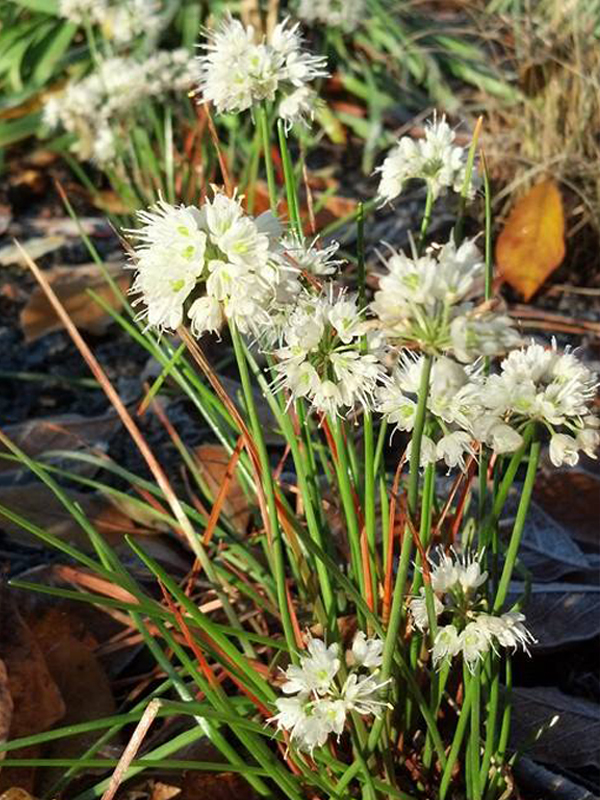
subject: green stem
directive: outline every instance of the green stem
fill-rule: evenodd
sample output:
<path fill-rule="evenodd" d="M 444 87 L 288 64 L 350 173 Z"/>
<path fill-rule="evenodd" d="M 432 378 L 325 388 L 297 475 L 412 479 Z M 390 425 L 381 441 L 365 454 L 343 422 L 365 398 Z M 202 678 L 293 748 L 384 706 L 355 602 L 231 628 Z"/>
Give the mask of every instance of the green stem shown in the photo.
<path fill-rule="evenodd" d="M 475 688 L 473 680 L 471 680 L 466 690 L 463 704 L 455 731 L 454 738 L 451 747 L 441 779 L 439 795 L 440 800 L 445 800 L 452 777 L 453 769 L 459 754 L 465 733 L 467 724 L 470 719 L 470 710 Z"/>
<path fill-rule="evenodd" d="M 271 150 L 271 141 L 269 123 L 269 115 L 265 104 L 261 104 L 257 110 L 258 120 L 261 131 L 263 146 L 263 152 L 267 177 L 269 196 L 271 211 L 275 214 L 277 207 L 277 191 L 274 168 Z"/>
<path fill-rule="evenodd" d="M 365 594 L 363 576 L 360 541 L 360 533 L 350 478 L 350 469 L 342 427 L 341 420 L 330 418 L 330 425 L 333 433 L 337 456 L 335 460 L 335 466 L 339 489 L 345 516 L 351 556 L 351 565 L 355 580 L 363 598 Z"/>
<path fill-rule="evenodd" d="M 412 536 L 407 526 L 404 532 L 398 570 L 392 598 L 389 623 L 385 639 L 382 660 L 381 680 L 385 682 L 391 675 L 404 610 L 403 604 L 406 581 L 412 548 Z M 411 446 L 408 497 L 408 509 L 413 519 L 416 514 L 418 499 L 421 444 L 426 416 L 429 382 L 433 358 L 428 354 L 424 359 L 421 377 L 416 414 Z M 370 748 L 375 746 L 383 723 L 383 717 L 373 725 L 369 741 Z"/>
<path fill-rule="evenodd" d="M 469 754 L 472 794 L 472 800 L 480 800 L 481 796 L 479 755 L 480 754 L 480 666 L 478 663 L 475 672 L 470 678 L 474 686 L 473 691 L 473 700 L 471 706 L 471 720 L 470 729 Z"/>
<path fill-rule="evenodd" d="M 531 445 L 529 456 L 529 462 L 515 521 L 496 595 L 492 612 L 497 613 L 504 605 L 517 556 L 532 495 L 540 456 L 541 442 L 535 435 Z"/>
<path fill-rule="evenodd" d="M 303 234 L 296 184 L 293 167 L 287 143 L 287 137 L 285 131 L 285 125 L 282 119 L 278 119 L 278 127 L 279 143 L 283 167 L 286 192 L 289 214 L 293 229 L 297 236 L 301 239 Z"/>
<path fill-rule="evenodd" d="M 499 667 L 498 660 L 492 655 L 488 655 L 489 661 L 491 668 L 491 680 L 489 700 L 486 723 L 486 735 L 484 752 L 480 774 L 480 783 L 484 788 L 487 779 L 495 744 L 497 715 L 498 711 L 499 691 Z"/>
<path fill-rule="evenodd" d="M 494 502 L 490 516 L 486 521 L 480 530 L 481 542 L 482 547 L 488 545 L 492 531 L 496 526 L 522 460 L 526 452 L 533 435 L 533 425 L 529 425 L 525 430 L 523 436 L 523 442 L 520 448 L 512 455 L 511 459 L 498 488 L 494 493 Z"/>
<path fill-rule="evenodd" d="M 432 191 L 428 183 L 424 214 L 422 220 L 417 248 L 418 254 L 422 253 L 424 248 L 426 237 L 430 222 L 434 199 Z"/>
<path fill-rule="evenodd" d="M 257 447 L 261 470 L 261 480 L 265 492 L 269 519 L 264 521 L 270 528 L 273 564 L 276 584 L 279 609 L 281 614 L 286 642 L 293 658 L 296 651 L 295 636 L 288 604 L 285 579 L 285 568 L 281 530 L 279 525 L 271 467 L 261 425 L 256 408 L 247 362 L 242 341 L 234 323 L 230 322 L 229 326 L 239 371 L 247 410 L 254 442 Z"/>

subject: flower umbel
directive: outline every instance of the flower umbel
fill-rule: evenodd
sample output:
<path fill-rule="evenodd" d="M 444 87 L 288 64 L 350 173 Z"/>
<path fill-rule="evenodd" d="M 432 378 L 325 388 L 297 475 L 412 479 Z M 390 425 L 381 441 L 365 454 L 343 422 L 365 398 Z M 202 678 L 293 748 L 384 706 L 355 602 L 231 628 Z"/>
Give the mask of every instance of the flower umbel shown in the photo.
<path fill-rule="evenodd" d="M 424 138 L 416 141 L 409 137 L 402 137 L 377 171 L 381 174 L 378 194 L 382 201 L 391 202 L 401 194 L 407 181 L 415 179 L 424 181 L 435 199 L 449 189 L 460 193 L 465 181 L 467 161 L 467 150 L 455 143 L 455 135 L 443 115 L 440 121 L 435 118 L 426 126 Z M 472 197 L 476 189 L 476 183 L 472 178 L 468 191 L 468 196 Z"/>
<path fill-rule="evenodd" d="M 381 661 L 382 641 L 375 638 L 369 639 L 360 630 L 356 635 L 350 652 L 355 664 L 342 687 L 335 681 L 340 668 L 339 649 L 337 644 L 326 646 L 322 640 L 308 636 L 308 654 L 301 656 L 299 665 L 290 665 L 285 672 L 286 680 L 282 686 L 284 694 L 296 696 L 279 698 L 275 703 L 278 713 L 268 721 L 277 723 L 278 729 L 289 731 L 292 745 L 309 752 L 324 745 L 332 732 L 339 738 L 344 730 L 347 714 L 353 711 L 363 716 L 380 716 L 387 703 L 381 700 L 381 691 L 389 681 L 382 682 L 377 679 L 377 671 Z M 367 668 L 371 673 L 358 672 Z"/>
<path fill-rule="evenodd" d="M 237 113 L 250 109 L 264 101 L 280 101 L 279 115 L 290 125 L 312 116 L 317 100 L 308 84 L 316 78 L 326 75 L 326 58 L 314 56 L 304 50 L 298 23 L 290 26 L 287 19 L 277 25 L 268 38 L 258 41 L 253 26 L 246 27 L 238 20 L 229 17 L 214 30 L 208 31 L 204 54 L 198 58 L 200 74 L 198 89 L 203 102 L 213 102 L 219 113 L 230 112 Z"/>

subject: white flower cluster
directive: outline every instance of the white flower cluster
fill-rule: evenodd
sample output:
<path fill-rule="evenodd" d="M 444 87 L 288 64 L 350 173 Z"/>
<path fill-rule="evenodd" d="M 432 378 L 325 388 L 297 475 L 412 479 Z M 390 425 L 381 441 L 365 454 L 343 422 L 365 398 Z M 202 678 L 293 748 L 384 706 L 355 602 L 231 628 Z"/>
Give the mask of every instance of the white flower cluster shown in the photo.
<path fill-rule="evenodd" d="M 367 328 L 355 295 L 348 295 L 329 284 L 318 296 L 306 290 L 300 294 L 293 309 L 285 318 L 281 334 L 283 346 L 275 351 L 278 361 L 276 369 L 280 376 L 276 385 L 289 391 L 291 401 L 304 396 L 317 411 L 333 415 L 339 414 L 342 407 L 353 408 L 357 403 L 366 408 L 372 407 L 375 390 L 383 374 L 383 368 L 374 349 L 364 352 L 362 344 Z"/>
<path fill-rule="evenodd" d="M 317 102 L 316 93 L 307 85 L 316 78 L 327 75 L 325 57 L 311 55 L 303 49 L 303 41 L 297 23 L 289 27 L 287 19 L 277 25 L 267 40 L 255 42 L 255 30 L 250 26 L 246 29 L 241 22 L 230 17 L 215 30 L 209 32 L 204 54 L 199 59 L 200 73 L 198 89 L 203 102 L 213 102 L 219 113 L 244 111 L 264 101 L 279 101 L 278 113 L 288 126 L 312 118 Z"/>
<path fill-rule="evenodd" d="M 310 24 L 319 23 L 331 27 L 338 27 L 348 33 L 357 29 L 364 18 L 367 10 L 365 0 L 300 0 L 296 15 L 305 22 Z"/>
<path fill-rule="evenodd" d="M 347 714 L 354 711 L 362 716 L 372 715 L 378 717 L 388 704 L 380 699 L 382 690 L 388 682 L 380 682 L 376 676 L 382 661 L 383 642 L 376 638 L 367 639 L 364 633 L 358 632 L 354 639 L 351 651 L 346 655 L 351 657 L 353 664 L 351 671 L 342 685 L 336 680 L 341 667 L 340 651 L 337 643 L 328 646 L 320 639 L 308 638 L 307 655 L 301 656 L 299 665 L 290 665 L 285 672 L 286 681 L 281 687 L 284 695 L 293 695 L 276 700 L 277 714 L 268 721 L 275 722 L 279 730 L 290 731 L 290 743 L 299 749 L 312 753 L 315 748 L 324 746 L 331 733 L 339 738 L 343 732 Z"/>
<path fill-rule="evenodd" d="M 378 195 L 383 202 L 391 202 L 401 194 L 407 181 L 414 179 L 425 181 L 434 199 L 450 189 L 458 193 L 462 190 L 466 174 L 467 150 L 455 144 L 455 135 L 444 117 L 439 121 L 435 118 L 426 126 L 424 138 L 417 141 L 407 136 L 401 138 L 377 171 L 381 174 Z M 472 176 L 468 192 L 469 197 L 475 196 L 476 182 Z"/>
<path fill-rule="evenodd" d="M 105 37 L 123 45 L 128 44 L 139 35 L 154 36 L 158 33 L 163 23 L 160 11 L 160 4 L 151 0 L 120 0 L 111 2 L 107 0 L 60 0 L 59 9 L 61 16 L 78 25 L 88 24 L 100 26 Z"/>
<path fill-rule="evenodd" d="M 547 427 L 551 435 L 550 444 L 550 458 L 557 467 L 566 464 L 572 466 L 578 462 L 580 450 L 593 458 L 600 443 L 600 420 L 590 413 L 590 406 L 594 398 L 598 384 L 597 377 L 569 350 L 559 354 L 554 340 L 551 349 L 534 343 L 524 349 L 512 352 L 501 362 L 499 374 L 490 376 L 481 389 L 481 403 L 487 412 L 504 418 L 518 428 L 530 420 L 536 420 Z"/>
<path fill-rule="evenodd" d="M 525 616 L 518 612 L 509 612 L 496 616 L 475 609 L 480 602 L 477 591 L 487 580 L 487 572 L 482 571 L 480 557 L 466 554 L 459 557 L 453 550 L 449 554 L 440 549 L 435 560 L 430 560 L 431 567 L 430 576 L 432 589 L 434 593 L 434 609 L 436 618 L 444 614 L 452 614 L 454 622 L 438 627 L 433 644 L 432 655 L 433 663 L 437 666 L 461 653 L 468 668 L 473 671 L 478 661 L 492 649 L 496 652 L 498 647 L 511 648 L 515 651 L 519 646 L 528 653 L 528 645 L 536 641 L 524 625 Z M 422 631 L 427 630 L 429 625 L 424 591 L 422 588 L 420 596 L 409 601 L 409 609 L 415 626 Z"/>
<path fill-rule="evenodd" d="M 196 67 L 195 60 L 185 48 L 172 51 L 158 51 L 146 61 L 141 62 L 129 57 L 114 57 L 102 61 L 96 71 L 79 81 L 71 81 L 61 93 L 53 95 L 46 101 L 43 111 L 43 121 L 49 129 L 60 127 L 76 136 L 72 150 L 83 160 L 92 158 L 100 164 L 110 163 L 117 156 L 120 127 L 129 119 L 136 106 L 145 99 L 188 89 L 194 84 Z"/>
<path fill-rule="evenodd" d="M 477 368 L 465 368 L 448 358 L 442 357 L 434 361 L 431 371 L 427 406 L 431 423 L 427 435 L 422 436 L 420 456 L 422 466 L 441 460 L 450 468 L 458 467 L 465 469 L 465 457 L 477 453 L 476 442 L 483 442 L 498 454 L 513 452 L 522 444 L 522 437 L 498 415 L 483 407 L 481 400 L 481 388 L 485 380 Z M 409 432 L 414 428 L 417 406 L 417 399 L 425 357 L 405 352 L 400 359 L 399 364 L 385 386 L 379 388 L 377 394 L 377 408 L 397 430 Z"/>
<path fill-rule="evenodd" d="M 207 201 L 200 209 L 190 206 L 173 206 L 161 200 L 151 211 L 137 212 L 142 228 L 131 232 L 140 243 L 136 248 L 135 268 L 138 272 L 131 292 L 141 295 L 138 301 L 144 304 L 143 316 L 147 317 L 148 324 L 161 330 L 177 328 L 186 316 L 196 337 L 207 331 L 218 332 L 225 318 L 233 321 L 241 332 L 256 332 L 257 328 L 271 323 L 267 310 L 276 298 L 279 286 L 285 280 L 287 268 L 282 264 L 280 247 L 281 225 L 269 211 L 255 219 L 244 212 L 239 198 L 215 192 L 214 198 Z"/>
<path fill-rule="evenodd" d="M 494 355 L 507 350 L 521 342 L 508 317 L 480 310 L 467 298 L 476 290 L 484 270 L 484 264 L 480 253 L 473 240 L 466 240 L 457 248 L 452 238 L 443 246 L 433 245 L 423 256 L 411 258 L 402 252 L 395 252 L 384 262 L 388 273 L 379 277 L 379 289 L 375 294 L 372 309 L 379 319 L 386 335 L 399 343 L 415 345 L 426 351 L 437 354 L 452 352 L 461 362 L 470 362 L 484 355 Z"/>

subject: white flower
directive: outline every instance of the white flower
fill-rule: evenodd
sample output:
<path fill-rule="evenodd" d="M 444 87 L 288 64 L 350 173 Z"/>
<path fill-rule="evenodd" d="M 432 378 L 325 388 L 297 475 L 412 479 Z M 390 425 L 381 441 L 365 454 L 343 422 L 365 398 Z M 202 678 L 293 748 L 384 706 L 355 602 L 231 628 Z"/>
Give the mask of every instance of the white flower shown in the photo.
<path fill-rule="evenodd" d="M 534 343 L 527 347 L 509 354 L 500 365 L 500 374 L 492 375 L 482 384 L 480 395 L 483 406 L 493 415 L 517 427 L 533 419 L 545 425 L 551 433 L 550 456 L 555 465 L 573 465 L 577 463 L 580 448 L 592 455 L 600 440 L 596 430 L 599 421 L 589 412 L 597 387 L 596 376 L 568 350 L 560 354 L 554 340 L 552 347 L 547 349 Z"/>
<path fill-rule="evenodd" d="M 470 671 L 473 671 L 478 661 L 489 651 L 491 639 L 489 629 L 478 620 L 476 620 L 468 623 L 460 635 L 459 639 L 461 651 L 465 662 Z"/>
<path fill-rule="evenodd" d="M 279 698 L 275 704 L 279 712 L 267 722 L 275 722 L 279 730 L 291 731 L 291 743 L 299 749 L 312 753 L 315 748 L 323 746 L 332 732 L 339 738 L 344 729 L 347 712 L 378 716 L 390 705 L 380 699 L 381 691 L 390 681 L 379 681 L 376 676 L 381 657 L 383 642 L 375 638 L 367 639 L 363 632 L 357 632 L 353 643 L 352 654 L 354 665 L 340 690 L 335 680 L 340 667 L 339 650 L 337 643 L 327 647 L 323 641 L 308 636 L 308 654 L 300 655 L 300 665 L 290 665 L 285 672 L 287 680 L 281 687 L 284 694 L 296 696 Z M 368 675 L 359 675 L 356 670 L 365 667 L 376 671 Z M 350 663 L 350 650 L 346 654 L 346 663 Z"/>
<path fill-rule="evenodd" d="M 282 239 L 282 249 L 286 258 L 299 270 L 315 276 L 323 276 L 335 274 L 340 266 L 344 263 L 342 259 L 336 259 L 336 255 L 339 248 L 339 242 L 332 242 L 326 246 L 319 246 L 318 237 L 309 242 L 304 237 L 300 238 L 297 234 L 292 233 Z"/>
<path fill-rule="evenodd" d="M 411 598 L 408 605 L 414 624 L 420 631 L 424 631 L 428 629 L 429 625 L 429 621 L 425 596 L 425 588 L 421 587 L 419 597 Z M 441 600 L 433 593 L 434 610 L 436 618 L 443 612 L 444 606 Z"/>
<path fill-rule="evenodd" d="M 358 631 L 354 638 L 352 646 L 352 653 L 355 663 L 369 669 L 375 669 L 381 666 L 382 662 L 382 654 L 384 642 L 377 637 L 367 638 L 363 631 Z"/>
<path fill-rule="evenodd" d="M 305 693 L 292 698 L 279 698 L 275 704 L 279 712 L 267 721 L 276 723 L 279 730 L 286 730 L 291 732 L 291 742 L 299 749 L 312 753 L 316 747 L 322 747 L 331 733 L 335 733 L 339 737 L 344 729 L 346 714 L 346 706 L 342 700 L 319 699 L 313 700 Z"/>
<path fill-rule="evenodd" d="M 455 562 L 453 558 L 440 547 L 437 550 L 437 562 L 429 559 L 431 567 L 430 577 L 433 590 L 440 593 L 445 593 L 453 589 L 458 582 L 460 573 L 459 568 L 459 564 Z"/>
<path fill-rule="evenodd" d="M 586 427 L 578 432 L 576 437 L 578 448 L 584 451 L 587 456 L 594 459 L 597 458 L 596 452 L 600 444 L 600 433 L 597 429 L 597 418 L 584 418 L 583 422 L 591 427 Z"/>
<path fill-rule="evenodd" d="M 461 470 L 465 470 L 465 466 L 464 455 L 475 455 L 472 445 L 472 437 L 467 433 L 463 431 L 456 431 L 443 437 L 436 443 L 436 455 L 437 459 L 443 459 L 449 468 L 459 466 Z"/>
<path fill-rule="evenodd" d="M 208 32 L 208 41 L 204 46 L 205 54 L 199 57 L 199 91 L 202 96 L 202 102 L 213 102 L 218 112 L 240 112 L 264 101 L 272 101 L 280 97 L 279 113 L 289 124 L 311 116 L 314 106 L 314 96 L 307 84 L 316 78 L 327 74 L 325 69 L 326 61 L 324 57 L 310 55 L 302 49 L 303 42 L 297 24 L 289 27 L 286 19 L 275 27 L 268 41 L 255 42 L 255 32 L 252 27 L 245 28 L 240 21 L 229 17 L 216 29 Z"/>
<path fill-rule="evenodd" d="M 536 642 L 535 638 L 531 634 L 524 625 L 525 617 L 521 612 L 507 612 L 500 616 L 496 616 L 485 614 L 479 614 L 476 621 L 479 626 L 487 631 L 488 635 L 493 637 L 496 643 L 503 647 L 510 647 L 514 651 L 519 647 L 528 652 L 528 645 Z"/>
<path fill-rule="evenodd" d="M 436 298 L 448 304 L 454 304 L 465 298 L 473 287 L 476 280 L 482 276 L 484 271 L 484 263 L 481 253 L 472 240 L 467 239 L 457 248 L 452 236 L 449 241 L 440 250 L 437 258 L 438 268 L 433 286 Z"/>
<path fill-rule="evenodd" d="M 437 459 L 437 450 L 435 442 L 429 437 L 425 435 L 422 435 L 420 445 L 420 450 L 419 454 L 420 462 L 419 466 L 424 468 L 430 464 L 434 464 Z M 413 445 L 413 440 L 411 439 L 407 448 L 407 457 L 410 462 Z"/>
<path fill-rule="evenodd" d="M 224 322 L 224 317 L 222 307 L 218 300 L 213 297 L 206 296 L 201 297 L 194 301 L 189 310 L 188 315 L 190 319 L 192 332 L 198 339 L 206 332 L 218 333 Z"/>
<path fill-rule="evenodd" d="M 466 240 L 457 248 L 451 238 L 445 245 L 431 245 L 423 256 L 413 257 L 393 251 L 384 262 L 388 273 L 379 276 L 379 288 L 371 305 L 384 333 L 394 342 L 415 346 L 434 355 L 450 353 L 465 363 L 473 362 L 482 356 L 499 354 L 520 342 L 510 320 L 487 310 L 483 311 L 466 298 L 474 292 L 484 269 L 483 259 L 473 240 Z"/>
<path fill-rule="evenodd" d="M 368 408 L 372 406 L 377 385 L 383 373 L 383 368 L 376 354 L 364 351 L 362 345 L 365 326 L 357 304 L 357 298 L 335 290 L 331 284 L 319 296 L 306 291 L 298 295 L 295 306 L 283 321 L 281 336 L 284 346 L 274 351 L 279 363 L 275 366 L 279 376 L 275 386 L 290 391 L 291 401 L 304 396 L 319 411 L 332 415 L 339 414 L 341 408 L 353 408 L 357 403 Z"/>
<path fill-rule="evenodd" d="M 375 674 L 359 676 L 355 673 L 351 673 L 348 677 L 342 690 L 342 696 L 347 710 L 357 712 L 362 715 L 372 715 L 377 717 L 381 715 L 383 708 L 389 707 L 387 703 L 379 699 L 382 690 L 390 681 L 379 682 Z"/>
<path fill-rule="evenodd" d="M 500 354 L 521 344 L 521 338 L 512 326 L 513 322 L 508 316 L 489 313 L 481 314 L 469 307 L 465 307 L 464 313 L 459 313 L 463 310 L 458 308 L 459 314 L 455 316 L 450 325 L 450 338 L 453 352 L 458 359 L 464 363 L 468 363 L 482 356 L 491 356 Z"/>
<path fill-rule="evenodd" d="M 558 433 L 553 435 L 550 440 L 549 455 L 554 466 L 559 467 L 566 463 L 569 466 L 575 466 L 579 460 L 579 450 L 577 438 L 567 434 Z"/>
<path fill-rule="evenodd" d="M 298 123 L 306 125 L 314 119 L 315 112 L 319 104 L 319 98 L 315 91 L 307 86 L 302 86 L 284 97 L 279 104 L 278 114 L 280 118 L 284 120 L 286 124 L 286 131 L 289 131 L 293 125 Z"/>
<path fill-rule="evenodd" d="M 473 593 L 477 589 L 487 580 L 488 573 L 481 570 L 481 562 L 482 554 L 474 554 L 467 551 L 459 557 L 452 548 L 448 554 L 439 546 L 436 552 L 437 556 L 436 560 L 428 559 L 431 566 L 430 574 L 433 591 L 443 594 L 459 589 L 465 594 Z"/>
<path fill-rule="evenodd" d="M 365 0 L 301 0 L 297 12 L 299 18 L 309 23 L 318 22 L 329 27 L 340 27 L 346 32 L 351 32 L 359 26 L 366 12 Z"/>
<path fill-rule="evenodd" d="M 180 49 L 173 51 L 157 51 L 144 62 L 132 57 L 115 56 L 100 61 L 96 70 L 79 81 L 70 81 L 61 92 L 57 92 L 46 101 L 43 111 L 43 122 L 50 129 L 60 127 L 76 137 L 71 149 L 83 160 L 93 159 L 100 165 L 111 163 L 121 151 L 127 153 L 128 125 L 140 103 L 149 98 L 157 98 L 174 91 L 184 91 L 190 88 L 194 79 L 192 67 L 194 61 L 188 50 Z"/>
<path fill-rule="evenodd" d="M 145 309 L 140 316 L 147 316 L 149 324 L 162 330 L 177 327 L 187 315 L 191 322 L 192 332 L 199 337 L 206 331 L 218 332 L 225 319 L 232 321 L 242 333 L 252 332 L 257 334 L 272 321 L 268 312 L 278 296 L 280 284 L 285 280 L 287 269 L 281 262 L 278 240 L 279 225 L 270 214 L 254 219 L 243 212 L 240 199 L 216 192 L 212 200 L 207 200 L 201 209 L 190 206 L 173 206 L 162 200 L 149 210 L 137 213 L 141 228 L 129 232 L 137 241 L 134 263 L 137 274 L 131 291 L 142 296 L 135 302 L 143 302 Z"/>
<path fill-rule="evenodd" d="M 462 555 L 458 569 L 458 582 L 465 594 L 472 592 L 484 584 L 488 577 L 487 571 L 481 571 L 481 563 L 482 553 L 478 554 L 474 554 L 467 552 Z"/>
<path fill-rule="evenodd" d="M 308 641 L 308 655 L 300 657 L 300 665 L 290 665 L 285 672 L 287 680 L 282 687 L 282 691 L 286 694 L 293 694 L 299 692 L 309 694 L 315 693 L 319 695 L 326 694 L 329 690 L 332 682 L 340 667 L 340 660 L 338 656 L 338 645 L 334 643 L 328 647 L 322 640 L 310 637 Z"/>
<path fill-rule="evenodd" d="M 467 150 L 455 144 L 455 135 L 443 116 L 439 123 L 435 117 L 426 128 L 424 138 L 416 142 L 408 137 L 402 137 L 377 171 L 381 173 L 378 195 L 385 202 L 391 202 L 402 192 L 406 182 L 413 179 L 419 179 L 425 181 L 434 198 L 450 189 L 460 193 L 464 184 L 466 172 Z M 473 197 L 475 190 L 475 182 L 472 178 L 468 191 L 468 196 Z"/>
<path fill-rule="evenodd" d="M 461 638 L 457 629 L 453 624 L 439 627 L 436 634 L 432 651 L 432 656 L 433 662 L 436 667 L 443 661 L 451 660 L 461 649 Z"/>

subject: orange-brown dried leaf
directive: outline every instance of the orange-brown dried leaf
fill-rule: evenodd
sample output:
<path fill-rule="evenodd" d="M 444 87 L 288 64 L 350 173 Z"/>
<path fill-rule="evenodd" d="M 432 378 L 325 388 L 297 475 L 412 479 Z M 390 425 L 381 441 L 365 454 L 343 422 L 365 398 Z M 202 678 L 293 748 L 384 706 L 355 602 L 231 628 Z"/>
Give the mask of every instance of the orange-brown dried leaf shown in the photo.
<path fill-rule="evenodd" d="M 554 180 L 546 180 L 535 186 L 522 198 L 517 202 L 510 214 L 505 226 L 498 239 L 496 247 L 496 259 L 501 276 L 528 301 L 537 291 L 552 272 L 561 264 L 565 253 L 564 230 L 564 215 L 561 194 Z"/>
<path fill-rule="evenodd" d="M 4 588 L 0 595 L 0 656 L 6 667 L 8 688 L 14 705 L 10 730 L 10 740 L 44 732 L 64 717 L 65 705 L 59 689 L 48 667 L 44 654 L 31 630 L 18 612 L 8 590 Z M 18 786 L 27 791 L 33 791 L 35 772 L 33 767 L 4 767 L 0 773 L 0 792 Z M 11 758 L 35 758 L 40 756 L 40 745 L 11 751 Z"/>
<path fill-rule="evenodd" d="M 222 445 L 207 444 L 197 447 L 194 451 L 200 473 L 212 494 L 214 500 L 218 496 L 221 486 L 227 475 L 227 470 L 231 457 Z M 235 474 L 230 478 L 229 484 L 222 507 L 227 517 L 239 533 L 243 533 L 247 530 L 251 515 L 251 510 L 246 496 Z"/>
<path fill-rule="evenodd" d="M 104 670 L 94 653 L 98 643 L 88 630 L 82 620 L 72 611 L 59 606 L 51 606 L 44 612 L 35 611 L 27 620 L 45 659 L 49 670 L 64 699 L 65 711 L 62 724 L 69 725 L 81 723 L 116 714 L 116 707 L 109 681 Z M 45 744 L 44 758 L 77 758 L 98 739 L 98 733 L 93 731 L 61 739 Z M 54 770 L 42 771 L 36 782 L 36 788 L 41 795 L 46 783 L 56 777 Z"/>
<path fill-rule="evenodd" d="M 47 275 L 52 287 L 67 311 L 76 327 L 97 334 L 103 333 L 112 318 L 90 297 L 87 290 L 92 290 L 114 308 L 119 308 L 120 304 L 95 263 L 73 267 L 55 267 Z M 63 326 L 52 306 L 41 288 L 36 286 L 20 316 L 20 324 L 27 341 L 31 342 L 51 332 L 61 330 Z M 129 285 L 130 277 L 120 263 L 108 263 L 106 267 L 109 273 L 115 280 L 121 291 L 125 292 Z"/>

